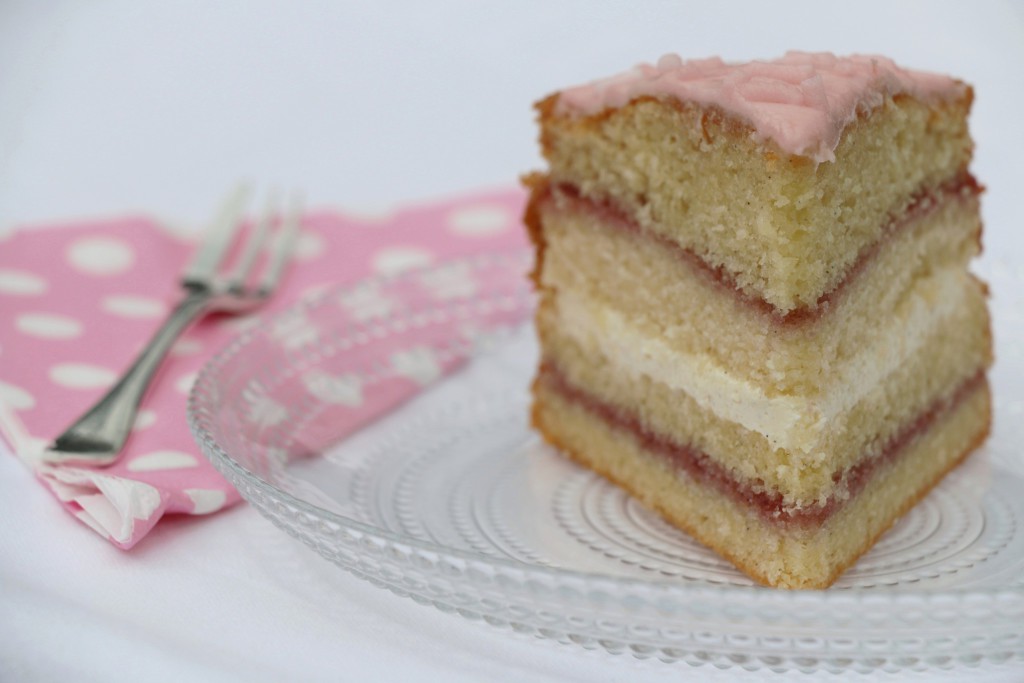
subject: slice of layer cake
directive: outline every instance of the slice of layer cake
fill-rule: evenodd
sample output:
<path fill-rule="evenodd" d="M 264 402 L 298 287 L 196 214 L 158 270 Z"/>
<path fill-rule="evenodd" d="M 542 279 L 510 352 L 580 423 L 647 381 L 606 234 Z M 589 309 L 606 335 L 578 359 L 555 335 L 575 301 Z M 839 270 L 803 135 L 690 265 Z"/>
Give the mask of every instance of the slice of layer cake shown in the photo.
<path fill-rule="evenodd" d="M 988 434 L 991 398 L 985 375 L 992 358 L 985 285 L 968 274 L 967 265 L 980 249 L 979 185 L 967 170 L 973 149 L 966 122 L 972 99 L 971 87 L 947 77 L 905 70 L 884 58 L 791 53 L 776 61 L 731 65 L 716 59 L 686 62 L 672 55 L 612 78 L 556 93 L 537 104 L 548 173 L 527 177 L 532 194 L 525 221 L 538 251 L 534 276 L 540 296 L 536 322 L 543 357 L 534 385 L 533 423 L 546 439 L 577 461 L 610 478 L 765 585 L 800 588 L 827 587 Z"/>

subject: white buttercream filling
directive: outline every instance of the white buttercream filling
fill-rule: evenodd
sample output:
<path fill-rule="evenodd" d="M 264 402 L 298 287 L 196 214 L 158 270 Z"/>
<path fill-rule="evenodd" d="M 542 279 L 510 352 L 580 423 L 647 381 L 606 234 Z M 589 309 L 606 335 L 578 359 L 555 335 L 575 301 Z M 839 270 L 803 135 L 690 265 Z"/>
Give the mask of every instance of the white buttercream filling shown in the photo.
<path fill-rule="evenodd" d="M 870 344 L 843 364 L 834 382 L 820 392 L 809 396 L 770 395 L 761 387 L 738 376 L 706 353 L 683 353 L 669 346 L 663 339 L 645 334 L 618 310 L 569 289 L 560 290 L 558 308 L 562 330 L 586 349 L 594 350 L 614 362 L 618 369 L 635 378 L 647 376 L 689 396 L 703 408 L 722 418 L 764 435 L 773 447 L 808 453 L 815 447 L 829 422 L 854 406 L 869 392 L 920 348 L 943 321 L 961 306 L 968 291 L 959 268 L 948 268 L 932 275 L 918 286 L 897 313 L 898 319 L 880 327 Z"/>

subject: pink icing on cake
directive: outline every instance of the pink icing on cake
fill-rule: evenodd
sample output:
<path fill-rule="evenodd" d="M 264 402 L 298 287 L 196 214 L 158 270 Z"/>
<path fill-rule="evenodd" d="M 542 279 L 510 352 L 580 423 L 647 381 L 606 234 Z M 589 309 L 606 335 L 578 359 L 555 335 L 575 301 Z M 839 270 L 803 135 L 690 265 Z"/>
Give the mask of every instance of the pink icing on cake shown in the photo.
<path fill-rule="evenodd" d="M 942 75 L 903 69 L 886 57 L 858 55 L 840 58 L 828 53 L 790 52 L 780 59 L 729 65 L 718 58 L 685 61 L 676 55 L 664 55 L 656 65 L 642 64 L 629 71 L 612 77 L 562 91 L 557 99 L 556 113 L 572 115 L 592 115 L 609 108 L 621 107 L 637 97 L 672 98 L 718 108 L 750 124 L 759 140 L 771 140 L 785 153 L 808 157 L 818 162 L 833 161 L 842 130 L 857 117 L 858 112 L 869 110 L 881 105 L 887 97 L 903 93 L 925 101 L 948 101 L 962 98 L 968 89 L 964 83 Z"/>

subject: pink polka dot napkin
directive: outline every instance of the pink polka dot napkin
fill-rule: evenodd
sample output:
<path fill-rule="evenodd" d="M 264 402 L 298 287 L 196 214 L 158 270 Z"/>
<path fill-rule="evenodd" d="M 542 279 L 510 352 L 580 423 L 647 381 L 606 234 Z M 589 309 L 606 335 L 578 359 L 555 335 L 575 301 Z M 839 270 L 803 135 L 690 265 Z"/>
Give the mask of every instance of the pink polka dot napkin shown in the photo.
<path fill-rule="evenodd" d="M 241 330 L 308 293 L 338 282 L 348 282 L 490 250 L 505 250 L 525 244 L 519 223 L 524 197 L 519 189 L 483 193 L 367 216 L 325 211 L 305 215 L 295 259 L 275 299 L 254 315 L 243 317 L 208 317 L 187 331 L 175 346 L 146 397 L 121 460 L 107 468 L 44 464 L 39 457 L 43 448 L 116 380 L 157 328 L 180 295 L 177 282 L 199 235 L 185 237 L 168 232 L 152 219 L 138 217 L 37 227 L 0 237 L 0 435 L 72 515 L 117 546 L 126 549 L 138 543 L 165 513 L 207 514 L 238 502 L 240 497 L 199 453 L 184 418 L 187 394 L 201 365 Z"/>

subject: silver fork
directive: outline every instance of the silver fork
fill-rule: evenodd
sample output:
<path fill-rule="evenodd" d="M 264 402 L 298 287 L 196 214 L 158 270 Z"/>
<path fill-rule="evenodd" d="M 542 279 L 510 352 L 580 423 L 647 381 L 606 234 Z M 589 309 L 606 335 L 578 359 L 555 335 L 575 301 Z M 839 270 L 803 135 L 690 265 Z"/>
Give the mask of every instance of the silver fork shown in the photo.
<path fill-rule="evenodd" d="M 233 268 L 226 275 L 219 272 L 228 250 L 237 239 L 248 191 L 242 186 L 228 197 L 205 239 L 182 276 L 181 282 L 185 295 L 132 365 L 112 388 L 48 447 L 42 457 L 47 462 L 108 465 L 116 461 L 131 431 L 141 401 L 163 359 L 175 341 L 190 324 L 209 312 L 243 313 L 258 307 L 273 293 L 288 261 L 298 235 L 301 212 L 301 199 L 294 195 L 289 208 L 266 249 L 277 210 L 277 201 L 271 194 L 266 207 L 254 226 Z M 266 262 L 258 279 L 251 277 L 261 251 L 267 251 Z"/>

